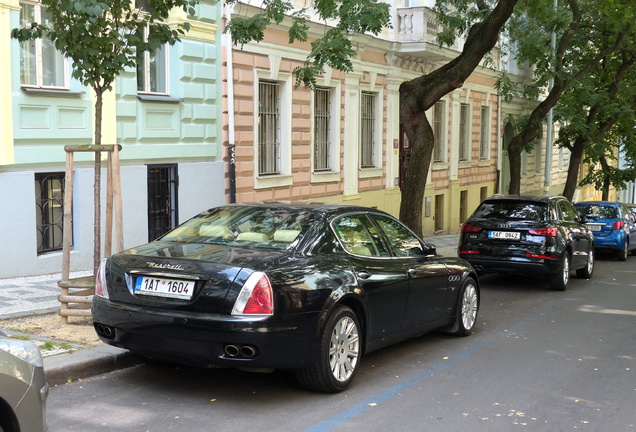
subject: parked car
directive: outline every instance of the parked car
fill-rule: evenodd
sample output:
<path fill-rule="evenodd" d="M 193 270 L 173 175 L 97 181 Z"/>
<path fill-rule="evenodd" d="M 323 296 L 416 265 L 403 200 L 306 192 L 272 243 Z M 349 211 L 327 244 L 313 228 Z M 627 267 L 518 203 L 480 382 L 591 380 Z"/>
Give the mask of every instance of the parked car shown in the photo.
<path fill-rule="evenodd" d="M 33 342 L 9 338 L 4 332 L 0 330 L 0 432 L 42 432 L 47 430 L 45 407 L 49 389 L 44 372 L 42 356 L 37 346 Z"/>
<path fill-rule="evenodd" d="M 588 219 L 587 227 L 593 232 L 595 239 L 595 250 L 611 252 L 615 253 L 619 261 L 625 261 L 630 251 L 633 253 L 636 249 L 636 218 L 625 204 L 617 202 L 601 201 L 587 201 L 575 203 L 575 207 L 580 214 Z"/>
<path fill-rule="evenodd" d="M 546 275 L 553 290 L 565 290 L 569 280 L 571 270 L 575 270 L 578 277 L 591 278 L 594 267 L 594 237 L 572 205 L 566 198 L 558 196 L 537 196 L 497 195 L 484 200 L 462 226 L 458 249 L 459 256 L 465 259 L 479 271 L 485 273 L 522 273 L 536 275 Z"/>
<path fill-rule="evenodd" d="M 156 241 L 113 255 L 100 266 L 92 314 L 97 333 L 105 343 L 124 348 L 147 357 L 197 365 L 266 369 L 293 369 L 302 386 L 318 391 L 335 392 L 343 390 L 352 382 L 364 354 L 396 342 L 436 329 L 443 329 L 460 336 L 468 335 L 475 325 L 479 304 L 479 287 L 476 273 L 463 259 L 437 257 L 434 246 L 424 242 L 392 216 L 370 208 L 320 203 L 269 203 L 226 205 L 201 213 Z"/>
<path fill-rule="evenodd" d="M 636 219 L 636 204 L 632 203 L 626 203 L 627 208 L 629 209 L 632 214 Z"/>

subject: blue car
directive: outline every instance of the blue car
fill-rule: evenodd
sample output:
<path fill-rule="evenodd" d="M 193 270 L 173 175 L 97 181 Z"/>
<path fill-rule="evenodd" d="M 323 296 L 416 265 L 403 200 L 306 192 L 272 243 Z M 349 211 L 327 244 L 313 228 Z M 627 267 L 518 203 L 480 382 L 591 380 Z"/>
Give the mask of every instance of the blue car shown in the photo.
<path fill-rule="evenodd" d="M 604 201 L 586 201 L 574 204 L 580 215 L 587 219 L 587 227 L 593 232 L 594 236 L 595 249 L 601 251 L 606 251 L 615 253 L 620 261 L 625 261 L 629 252 L 635 253 L 636 247 L 636 217 L 624 203 Z"/>

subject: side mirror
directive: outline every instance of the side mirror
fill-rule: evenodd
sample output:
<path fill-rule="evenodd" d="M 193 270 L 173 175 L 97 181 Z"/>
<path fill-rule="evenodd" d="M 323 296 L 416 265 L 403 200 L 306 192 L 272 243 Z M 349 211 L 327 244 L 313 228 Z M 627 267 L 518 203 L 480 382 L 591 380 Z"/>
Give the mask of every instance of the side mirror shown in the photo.
<path fill-rule="evenodd" d="M 412 256 L 434 256 L 437 254 L 436 249 L 436 247 L 432 244 L 425 243 L 422 247 L 423 248 L 417 248 L 417 247 L 409 249 L 409 255 Z"/>

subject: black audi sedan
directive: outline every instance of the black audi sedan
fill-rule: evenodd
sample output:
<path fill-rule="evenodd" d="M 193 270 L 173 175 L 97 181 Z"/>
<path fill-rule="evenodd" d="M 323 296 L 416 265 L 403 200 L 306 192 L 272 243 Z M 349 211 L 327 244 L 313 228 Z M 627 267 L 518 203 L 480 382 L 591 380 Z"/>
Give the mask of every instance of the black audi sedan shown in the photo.
<path fill-rule="evenodd" d="M 352 382 L 364 354 L 396 342 L 439 328 L 463 337 L 473 331 L 479 307 L 479 283 L 474 269 L 462 259 L 437 257 L 434 246 L 424 242 L 389 214 L 369 208 L 321 203 L 266 202 L 262 203 L 226 205 L 201 213 L 154 242 L 124 251 L 104 260 L 98 272 L 92 314 L 95 330 L 103 342 L 152 358 L 210 367 L 226 366 L 259 370 L 286 369 L 295 371 L 299 383 L 309 389 L 327 392 L 341 392 Z"/>
<path fill-rule="evenodd" d="M 586 220 L 577 213 L 574 207 L 566 198 L 559 196 L 551 196 L 495 195 L 481 203 L 472 215 L 462 226 L 458 249 L 458 255 L 472 264 L 481 273 L 521 273 L 547 276 L 552 290 L 565 290 L 573 269 L 579 278 L 591 278 L 594 267 L 594 235 L 585 225 Z"/>

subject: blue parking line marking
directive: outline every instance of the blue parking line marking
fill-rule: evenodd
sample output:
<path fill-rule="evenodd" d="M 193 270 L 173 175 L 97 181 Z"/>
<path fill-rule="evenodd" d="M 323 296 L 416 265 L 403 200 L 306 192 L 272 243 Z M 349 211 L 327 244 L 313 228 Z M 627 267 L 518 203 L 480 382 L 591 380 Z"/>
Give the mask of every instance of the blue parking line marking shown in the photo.
<path fill-rule="evenodd" d="M 355 405 L 336 414 L 329 418 L 306 429 L 302 432 L 328 432 L 346 423 L 375 408 L 372 404 L 379 404 L 389 401 L 404 392 L 423 383 L 457 363 L 470 357 L 491 345 L 495 338 L 499 337 L 499 332 L 475 343 L 453 358 L 439 362 L 426 370 L 402 381 L 360 402 Z M 571 300 L 587 293 L 602 281 L 593 280 L 590 286 L 555 303 L 550 305 L 533 315 L 520 320 L 511 327 L 503 330 L 503 332 L 514 332 L 548 314 L 562 307 Z"/>

